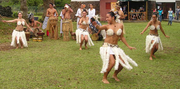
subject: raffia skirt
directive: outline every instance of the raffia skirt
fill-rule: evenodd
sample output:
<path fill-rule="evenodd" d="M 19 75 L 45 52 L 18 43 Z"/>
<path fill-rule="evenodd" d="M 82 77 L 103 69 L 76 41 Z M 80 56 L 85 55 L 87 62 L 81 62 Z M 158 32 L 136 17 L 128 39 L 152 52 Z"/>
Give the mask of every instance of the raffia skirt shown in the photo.
<path fill-rule="evenodd" d="M 114 45 L 107 43 L 103 43 L 105 44 L 101 47 L 100 48 L 100 52 L 101 58 L 103 62 L 103 64 L 102 68 L 101 73 L 105 73 L 107 70 L 109 63 L 110 55 L 114 55 L 116 60 L 115 61 L 115 67 L 114 65 L 115 70 L 119 70 L 118 69 L 120 63 L 124 68 L 130 70 L 134 68 L 130 65 L 130 63 L 134 66 L 138 66 L 138 64 L 127 55 L 126 55 L 122 49 L 121 48 L 120 49 L 118 45 Z M 122 59 L 122 60 L 119 58 L 120 56 Z"/>
<path fill-rule="evenodd" d="M 160 37 L 155 35 L 150 35 L 150 34 L 146 36 L 146 53 L 150 53 L 151 51 L 151 50 L 156 43 L 158 43 L 158 50 L 163 50 L 162 42 L 161 41 Z M 151 42 L 154 41 L 153 43 Z"/>
<path fill-rule="evenodd" d="M 76 30 L 76 43 L 81 43 L 81 37 L 82 33 L 84 37 L 86 34 L 88 37 L 88 42 L 89 46 L 93 46 L 95 44 L 91 41 L 93 40 L 91 39 L 89 34 L 87 30 L 86 28 L 86 30 L 79 28 Z"/>
<path fill-rule="evenodd" d="M 21 43 L 19 41 L 20 37 L 22 41 L 24 47 L 28 47 L 27 40 L 26 39 L 25 32 L 23 31 L 19 31 L 13 30 L 12 37 L 12 39 L 11 46 L 16 47 L 16 40 L 15 42 L 17 36 L 17 44 Z"/>

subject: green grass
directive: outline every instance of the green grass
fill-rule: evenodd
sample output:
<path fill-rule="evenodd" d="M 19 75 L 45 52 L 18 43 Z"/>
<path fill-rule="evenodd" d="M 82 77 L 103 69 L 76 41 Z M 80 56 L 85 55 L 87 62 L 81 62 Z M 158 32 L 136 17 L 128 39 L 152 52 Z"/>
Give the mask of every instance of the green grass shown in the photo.
<path fill-rule="evenodd" d="M 124 89 L 176 89 L 180 88 L 180 64 L 179 66 L 180 60 L 180 46 L 179 23 L 173 23 L 173 26 L 168 26 L 166 22 L 161 22 L 166 34 L 170 36 L 170 39 L 165 38 L 161 32 L 159 31 L 161 38 L 163 44 L 164 50 L 156 53 L 157 58 L 152 61 L 149 60 L 149 54 L 146 54 L 144 49 L 145 45 L 145 38 L 149 31 L 148 30 L 142 35 L 139 34 L 144 28 L 147 24 L 147 21 L 142 23 L 125 23 L 126 34 L 125 37 L 129 45 L 136 47 L 138 49 L 132 51 L 127 48 L 123 43 L 119 41 L 119 45 L 131 58 L 137 62 L 139 66 L 130 71 L 123 69 L 118 76 L 121 82 L 117 82 L 111 77 L 115 69 L 112 69 L 108 77 L 110 84 L 103 84 L 101 81 L 103 76 L 100 72 L 102 67 L 102 61 L 99 54 L 99 49 L 103 42 L 104 41 L 94 41 L 95 46 L 89 47 L 89 49 L 85 51 L 84 46 L 82 51 L 79 51 L 79 44 L 72 40 L 65 43 L 62 39 L 58 40 L 51 40 L 46 37 L 43 42 L 33 42 L 32 39 L 28 42 L 29 47 L 22 49 L 14 49 L 6 51 L 0 51 L 0 89 L 63 89 Z M 4 39 L 7 37 L 1 33 L 1 38 L 3 35 L 4 41 L 0 40 L 0 44 L 5 42 L 10 43 L 12 39 Z M 9 28 L 6 24 L 4 28 Z M 76 26 L 76 23 L 73 25 Z"/>

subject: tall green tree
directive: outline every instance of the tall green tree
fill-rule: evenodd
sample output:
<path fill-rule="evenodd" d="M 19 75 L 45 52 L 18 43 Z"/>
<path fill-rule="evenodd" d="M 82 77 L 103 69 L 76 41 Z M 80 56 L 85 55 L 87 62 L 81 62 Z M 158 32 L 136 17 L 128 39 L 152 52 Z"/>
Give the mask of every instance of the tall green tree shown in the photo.
<path fill-rule="evenodd" d="M 28 18 L 27 14 L 28 14 L 27 1 L 28 0 L 21 0 L 21 5 L 20 10 L 23 11 L 23 18 L 27 20 Z"/>

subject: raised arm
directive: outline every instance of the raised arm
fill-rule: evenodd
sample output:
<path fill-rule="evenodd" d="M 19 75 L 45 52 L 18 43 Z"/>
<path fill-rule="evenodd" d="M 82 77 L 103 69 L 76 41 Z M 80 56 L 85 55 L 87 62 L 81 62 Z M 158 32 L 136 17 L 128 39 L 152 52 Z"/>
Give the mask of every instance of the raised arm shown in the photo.
<path fill-rule="evenodd" d="M 120 18 L 118 19 L 124 19 L 125 17 L 123 11 L 120 11 Z"/>
<path fill-rule="evenodd" d="M 82 18 L 81 18 L 78 23 L 80 26 L 83 20 L 82 19 Z"/>
<path fill-rule="evenodd" d="M 161 31 L 164 35 L 164 36 L 168 38 L 170 37 L 166 35 L 162 27 L 161 22 L 159 22 Z"/>
<path fill-rule="evenodd" d="M 41 24 L 38 20 L 37 22 L 39 25 L 38 29 L 39 28 L 43 27 L 42 26 L 42 22 Z"/>
<path fill-rule="evenodd" d="M 65 16 L 66 10 L 64 8 L 62 11 L 62 15 Z"/>
<path fill-rule="evenodd" d="M 70 13 L 73 13 L 73 11 L 70 7 L 69 9 Z"/>
<path fill-rule="evenodd" d="M 135 49 L 137 48 L 133 47 L 129 46 L 129 45 L 126 40 L 123 34 L 123 25 L 122 27 L 122 32 L 120 36 L 120 39 L 130 50 Z"/>
<path fill-rule="evenodd" d="M 144 29 L 140 34 L 142 34 L 147 30 L 151 23 L 151 20 Z"/>

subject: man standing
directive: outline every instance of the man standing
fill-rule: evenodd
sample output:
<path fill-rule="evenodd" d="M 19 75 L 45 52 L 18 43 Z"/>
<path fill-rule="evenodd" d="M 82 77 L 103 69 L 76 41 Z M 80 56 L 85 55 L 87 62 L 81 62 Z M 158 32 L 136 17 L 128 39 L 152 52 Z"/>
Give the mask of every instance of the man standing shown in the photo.
<path fill-rule="evenodd" d="M 72 10 L 70 5 L 66 4 L 65 3 L 64 9 L 62 11 L 63 17 L 64 15 L 63 23 L 67 23 L 65 24 L 69 23 L 69 26 L 63 26 L 63 31 L 67 31 L 65 32 L 70 31 L 70 33 L 72 37 L 72 39 L 76 39 L 72 36 L 74 35 L 73 30 L 73 25 L 71 17 L 71 15 L 73 12 L 73 10 Z"/>
<path fill-rule="evenodd" d="M 176 17 L 178 21 L 179 19 L 180 9 L 178 5 L 176 11 Z"/>
<path fill-rule="evenodd" d="M 50 21 L 53 21 L 51 20 L 56 21 L 58 20 L 57 16 L 58 18 L 58 14 L 55 8 L 54 7 L 54 6 L 51 2 L 49 5 L 49 8 L 47 9 L 46 16 L 49 17 L 47 24 L 46 30 L 49 31 L 49 35 L 50 33 L 49 37 L 52 38 L 58 39 L 58 34 L 57 23 L 53 25 L 53 26 L 54 27 L 50 26 Z M 53 30 L 53 28 L 54 28 L 54 29 Z"/>

